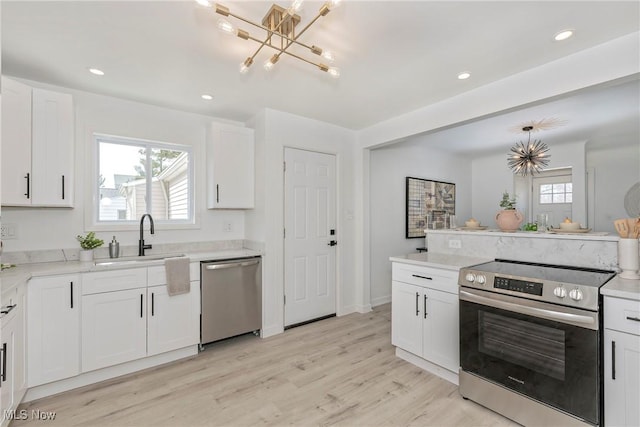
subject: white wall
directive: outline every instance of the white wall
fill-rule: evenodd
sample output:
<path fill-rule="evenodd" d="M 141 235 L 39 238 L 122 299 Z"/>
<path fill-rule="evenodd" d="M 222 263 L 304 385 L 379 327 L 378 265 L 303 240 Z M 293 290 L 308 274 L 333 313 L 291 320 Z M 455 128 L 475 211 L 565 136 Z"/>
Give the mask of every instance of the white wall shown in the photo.
<path fill-rule="evenodd" d="M 405 180 L 408 176 L 456 183 L 456 216 L 462 220 L 471 216 L 471 162 L 468 158 L 429 147 L 426 143 L 422 145 L 401 143 L 371 150 L 369 178 L 370 186 L 370 256 L 371 260 L 370 279 L 371 305 L 374 306 L 391 301 L 391 264 L 388 257 L 416 252 L 416 248 L 425 246 L 425 238 L 413 239 L 405 239 L 406 205 Z"/>
<path fill-rule="evenodd" d="M 285 147 L 290 147 L 335 154 L 337 158 L 337 238 L 338 242 L 337 251 L 337 306 L 338 316 L 355 310 L 354 265 L 355 240 L 354 209 L 353 161 L 355 139 L 354 132 L 340 127 L 286 113 L 273 110 L 266 110 L 250 121 L 255 124 L 257 145 L 256 156 L 257 183 L 264 188 L 264 197 L 256 200 L 256 213 L 264 211 L 264 215 L 250 213 L 247 217 L 247 229 L 246 238 L 252 240 L 260 240 L 264 237 L 266 256 L 264 260 L 263 295 L 265 309 L 263 334 L 267 336 L 282 332 L 284 323 L 283 311 L 284 281 L 283 264 L 284 193 L 283 156 Z"/>
<path fill-rule="evenodd" d="M 483 224 L 492 227 L 496 228 L 495 217 L 496 213 L 501 209 L 499 205 L 504 191 L 508 191 L 511 195 L 515 195 L 514 186 L 514 176 L 507 164 L 508 147 L 502 152 L 489 154 L 475 158 L 472 163 L 473 182 L 472 187 L 472 215 Z M 572 217 L 574 221 L 586 224 L 586 180 L 585 157 L 585 141 L 552 145 L 549 152 L 551 157 L 548 168 L 572 167 L 573 196 Z M 524 212 L 528 196 L 518 193 L 516 199 L 518 209 Z M 580 193 L 579 189 L 583 189 Z"/>
<path fill-rule="evenodd" d="M 586 161 L 588 170 L 594 174 L 594 193 L 589 195 L 593 201 L 595 213 L 594 220 L 591 225 L 594 230 L 615 233 L 614 220 L 621 218 L 626 218 L 630 216 L 626 211 L 624 205 L 624 197 L 631 186 L 640 181 L 640 144 L 637 139 L 630 144 L 613 146 L 609 145 L 595 147 L 591 148 L 587 143 Z"/>
<path fill-rule="evenodd" d="M 85 223 L 85 211 L 88 207 L 90 198 L 90 183 L 95 182 L 91 170 L 92 151 L 94 142 L 92 136 L 94 132 L 180 144 L 192 145 L 195 162 L 195 213 L 198 223 L 197 228 L 170 230 L 157 225 L 155 235 L 145 234 L 146 243 L 176 243 L 185 242 L 240 239 L 244 238 L 244 211 L 215 211 L 206 209 L 205 146 L 208 124 L 214 119 L 205 116 L 177 111 L 119 99 L 22 80 L 35 87 L 40 87 L 73 94 L 75 114 L 75 209 L 31 208 L 2 208 L 2 222 L 17 224 L 18 239 L 4 241 L 4 251 L 16 251 L 80 247 L 74 237 L 92 229 L 91 225 Z M 97 236 L 109 242 L 114 234 L 122 245 L 137 245 L 139 234 L 137 230 L 124 231 L 100 231 Z M 224 232 L 223 224 L 231 221 L 232 232 Z"/>

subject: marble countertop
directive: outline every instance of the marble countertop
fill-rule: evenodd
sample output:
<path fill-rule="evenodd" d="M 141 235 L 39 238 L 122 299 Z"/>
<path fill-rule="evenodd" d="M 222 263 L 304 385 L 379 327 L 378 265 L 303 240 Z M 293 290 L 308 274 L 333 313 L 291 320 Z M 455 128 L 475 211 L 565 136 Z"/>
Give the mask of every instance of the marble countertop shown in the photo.
<path fill-rule="evenodd" d="M 636 280 L 624 279 L 617 276 L 601 287 L 600 291 L 602 295 L 622 298 L 640 301 L 640 280 Z"/>
<path fill-rule="evenodd" d="M 89 262 L 71 261 L 50 262 L 26 264 L 21 264 L 0 273 L 0 289 L 3 294 L 34 277 L 91 272 L 132 268 L 140 268 L 158 265 L 164 265 L 164 259 L 156 257 L 164 254 L 149 255 L 149 260 L 138 261 L 133 263 L 129 262 L 117 262 L 119 259 L 98 259 Z M 257 256 L 263 255 L 260 252 L 248 249 L 237 249 L 233 250 L 227 250 L 173 254 L 175 256 L 181 255 L 189 258 L 191 262 L 195 262 Z M 113 264 L 95 265 L 96 263 L 115 261 Z M 130 257 L 122 260 L 133 258 L 139 259 L 139 257 Z"/>
<path fill-rule="evenodd" d="M 494 259 L 481 258 L 455 255 L 429 252 L 422 253 L 413 253 L 404 255 L 389 257 L 390 261 L 423 266 L 439 268 L 450 270 L 457 271 L 461 268 L 485 262 L 491 261 Z"/>
<path fill-rule="evenodd" d="M 424 234 L 460 234 L 486 236 L 503 237 L 526 238 L 553 239 L 580 240 L 618 241 L 620 236 L 611 233 L 603 232 L 574 233 L 568 232 L 535 232 L 527 231 L 503 232 L 497 229 L 472 230 L 456 229 L 444 229 L 432 230 L 426 229 Z"/>

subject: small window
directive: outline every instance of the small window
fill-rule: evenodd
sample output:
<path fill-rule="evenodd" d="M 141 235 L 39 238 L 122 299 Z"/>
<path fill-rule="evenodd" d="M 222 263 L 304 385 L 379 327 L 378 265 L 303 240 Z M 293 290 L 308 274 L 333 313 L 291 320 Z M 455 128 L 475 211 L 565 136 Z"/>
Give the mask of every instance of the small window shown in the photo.
<path fill-rule="evenodd" d="M 539 188 L 540 192 L 540 197 L 539 204 L 557 204 L 572 203 L 572 183 L 556 183 L 552 184 L 541 184 Z"/>
<path fill-rule="evenodd" d="M 97 194 L 96 218 L 98 223 L 109 223 L 113 222 L 124 223 L 137 221 L 145 213 L 151 214 L 156 221 L 172 223 L 193 223 L 192 160 L 191 147 L 134 139 L 96 135 L 98 157 Z"/>

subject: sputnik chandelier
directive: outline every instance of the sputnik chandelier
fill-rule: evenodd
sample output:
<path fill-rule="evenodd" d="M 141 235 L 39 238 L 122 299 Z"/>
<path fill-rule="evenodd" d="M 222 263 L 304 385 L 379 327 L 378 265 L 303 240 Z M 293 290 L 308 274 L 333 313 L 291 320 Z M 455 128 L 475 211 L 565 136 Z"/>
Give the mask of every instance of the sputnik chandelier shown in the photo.
<path fill-rule="evenodd" d="M 234 35 L 242 39 L 256 41 L 259 45 L 253 54 L 245 59 L 240 65 L 240 73 L 246 73 L 262 49 L 266 47 L 276 51 L 263 65 L 266 70 L 271 70 L 283 54 L 287 55 L 313 65 L 334 77 L 339 77 L 339 70 L 324 63 L 309 60 L 296 53 L 292 52 L 290 48 L 294 45 L 301 47 L 323 58 L 329 63 L 333 62 L 333 54 L 315 45 L 310 46 L 300 41 L 299 37 L 321 17 L 325 16 L 339 4 L 341 0 L 329 0 L 321 6 L 316 16 L 304 27 L 300 31 L 296 31 L 296 26 L 300 23 L 301 17 L 295 13 L 301 9 L 303 0 L 294 0 L 288 9 L 273 4 L 264 17 L 261 25 L 233 13 L 226 7 L 219 4 L 214 4 L 215 12 L 223 16 L 218 22 L 218 27 L 222 32 Z M 255 37 L 247 31 L 237 28 L 225 18 L 230 17 L 242 21 L 266 32 L 263 39 Z M 200 4 L 209 7 L 213 6 L 206 0 L 195 0 Z"/>
<path fill-rule="evenodd" d="M 548 145 L 539 140 L 535 140 L 531 143 L 531 136 L 532 126 L 524 126 L 521 131 L 528 132 L 529 138 L 526 144 L 521 141 L 517 143 L 512 147 L 508 156 L 508 164 L 513 173 L 523 176 L 532 175 L 541 172 L 549 163 L 550 156 L 546 154 L 549 150 Z"/>

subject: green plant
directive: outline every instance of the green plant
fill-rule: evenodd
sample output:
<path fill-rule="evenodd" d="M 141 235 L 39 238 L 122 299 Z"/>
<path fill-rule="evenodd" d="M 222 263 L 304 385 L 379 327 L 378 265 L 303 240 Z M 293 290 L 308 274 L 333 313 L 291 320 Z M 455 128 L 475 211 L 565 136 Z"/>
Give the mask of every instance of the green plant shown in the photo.
<path fill-rule="evenodd" d="M 79 241 L 81 248 L 85 250 L 89 250 L 97 248 L 103 245 L 104 241 L 95 237 L 95 232 L 90 232 L 85 236 L 77 235 L 76 239 Z"/>
<path fill-rule="evenodd" d="M 505 191 L 503 194 L 502 199 L 499 205 L 504 209 L 507 210 L 514 210 L 515 208 L 515 204 L 516 202 L 515 197 L 511 198 L 508 192 Z"/>

